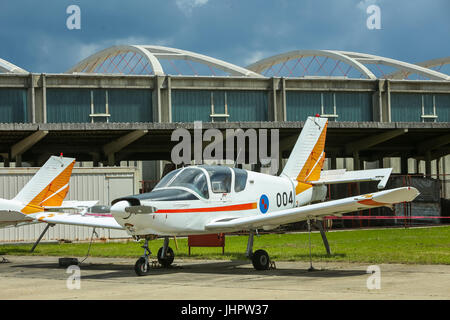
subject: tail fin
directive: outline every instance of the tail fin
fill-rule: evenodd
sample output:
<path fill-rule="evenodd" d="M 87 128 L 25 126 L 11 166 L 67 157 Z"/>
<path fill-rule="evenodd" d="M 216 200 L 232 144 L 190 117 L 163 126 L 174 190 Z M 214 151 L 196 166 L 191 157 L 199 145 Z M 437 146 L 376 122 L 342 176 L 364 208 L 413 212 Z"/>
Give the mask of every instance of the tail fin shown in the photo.
<path fill-rule="evenodd" d="M 309 181 L 314 181 L 320 179 L 320 174 L 325 158 L 325 153 L 324 151 L 328 118 L 312 117 L 308 117 L 288 160 L 281 174 L 290 178 L 296 179 L 299 183 L 298 186 L 305 184 Z"/>
<path fill-rule="evenodd" d="M 43 206 L 60 206 L 67 194 L 69 189 L 69 181 L 75 161 L 75 158 L 68 158 L 52 156 L 33 177 L 16 196 L 14 200 L 22 203 L 26 206 L 22 210 L 23 213 L 28 214 L 43 211 Z"/>

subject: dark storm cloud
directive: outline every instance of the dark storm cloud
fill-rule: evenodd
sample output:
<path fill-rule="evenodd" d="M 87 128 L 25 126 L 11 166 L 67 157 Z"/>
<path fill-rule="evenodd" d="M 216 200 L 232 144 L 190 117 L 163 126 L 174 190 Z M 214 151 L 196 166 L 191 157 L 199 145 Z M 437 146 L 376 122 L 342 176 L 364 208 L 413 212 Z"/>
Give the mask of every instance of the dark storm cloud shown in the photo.
<path fill-rule="evenodd" d="M 297 49 L 333 49 L 364 52 L 387 56 L 412 62 L 450 55 L 450 45 L 448 40 L 450 32 L 450 23 L 447 16 L 450 11 L 450 2 L 446 0 L 399 0 L 395 1 L 379 0 L 306 0 L 302 1 L 274 0 L 182 0 L 158 1 L 138 0 L 134 1 L 44 0 L 39 1 L 25 0 L 2 0 L 0 14 L 0 56 L 28 70 L 35 72 L 62 72 L 90 54 L 115 44 L 159 44 L 202 53 L 243 66 L 270 55 Z M 380 6 L 382 17 L 382 30 L 368 30 L 366 26 L 367 7 L 374 3 Z M 66 25 L 66 9 L 71 3 L 81 7 L 81 30 L 67 30 Z"/>

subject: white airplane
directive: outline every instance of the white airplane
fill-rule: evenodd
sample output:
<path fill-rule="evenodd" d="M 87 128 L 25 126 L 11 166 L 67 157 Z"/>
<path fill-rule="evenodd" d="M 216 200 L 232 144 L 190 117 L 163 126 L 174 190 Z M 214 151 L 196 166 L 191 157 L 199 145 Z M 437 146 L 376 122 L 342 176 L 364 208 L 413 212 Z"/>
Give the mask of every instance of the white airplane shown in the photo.
<path fill-rule="evenodd" d="M 47 161 L 32 178 L 13 199 L 9 200 L 0 198 L 0 228 L 10 226 L 19 226 L 31 223 L 39 222 L 38 216 L 44 212 L 50 216 L 55 215 L 64 215 L 64 213 L 58 211 L 69 209 L 74 209 L 80 211 L 84 210 L 96 204 L 99 201 L 64 201 L 69 189 L 69 182 L 73 167 L 75 163 L 75 158 L 51 156 Z M 39 239 L 40 240 L 50 225 L 49 224 Z"/>
<path fill-rule="evenodd" d="M 280 176 L 276 176 L 223 166 L 190 166 L 175 170 L 166 175 L 150 193 L 129 196 L 117 199 L 112 202 L 111 217 L 98 217 L 74 215 L 49 215 L 45 213 L 36 214 L 35 218 L 43 222 L 73 224 L 97 227 L 123 228 L 137 240 L 145 239 L 144 254 L 135 264 L 135 270 L 138 275 L 145 275 L 150 271 L 148 241 L 160 237 L 164 237 L 164 245 L 159 250 L 157 256 L 159 263 L 166 268 L 174 261 L 174 252 L 169 246 L 169 237 L 218 233 L 248 230 L 249 236 L 246 254 L 251 260 L 255 269 L 264 270 L 269 268 L 270 260 L 266 251 L 262 250 L 253 251 L 253 234 L 258 229 L 270 230 L 284 224 L 305 220 L 319 220 L 326 216 L 339 216 L 345 213 L 383 206 L 392 207 L 397 203 L 411 201 L 419 195 L 417 189 L 410 187 L 399 188 L 324 202 L 329 184 L 369 181 L 380 181 L 377 188 L 384 189 L 392 169 L 380 169 L 353 171 L 339 170 L 321 171 L 325 157 L 324 149 L 328 119 L 318 117 L 309 117 Z"/>

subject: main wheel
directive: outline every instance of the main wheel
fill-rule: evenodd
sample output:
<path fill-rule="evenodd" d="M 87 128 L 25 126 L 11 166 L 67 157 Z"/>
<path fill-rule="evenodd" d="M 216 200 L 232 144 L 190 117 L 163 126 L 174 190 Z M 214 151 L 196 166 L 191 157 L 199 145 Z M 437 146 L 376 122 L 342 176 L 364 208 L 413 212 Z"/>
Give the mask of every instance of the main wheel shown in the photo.
<path fill-rule="evenodd" d="M 139 276 L 143 276 L 148 274 L 149 273 L 150 267 L 148 263 L 146 263 L 146 260 L 143 256 L 136 261 L 135 266 L 134 268 L 137 275 Z"/>
<path fill-rule="evenodd" d="M 267 270 L 269 269 L 270 261 L 268 253 L 264 250 L 258 250 L 253 254 L 252 259 L 252 261 L 253 265 L 256 270 Z"/>
<path fill-rule="evenodd" d="M 161 258 L 161 254 L 163 250 L 163 247 L 162 247 L 158 250 L 157 259 L 158 257 L 158 262 L 164 267 L 168 267 L 173 263 L 174 259 L 174 251 L 169 246 L 167 249 L 166 254 L 164 258 Z"/>

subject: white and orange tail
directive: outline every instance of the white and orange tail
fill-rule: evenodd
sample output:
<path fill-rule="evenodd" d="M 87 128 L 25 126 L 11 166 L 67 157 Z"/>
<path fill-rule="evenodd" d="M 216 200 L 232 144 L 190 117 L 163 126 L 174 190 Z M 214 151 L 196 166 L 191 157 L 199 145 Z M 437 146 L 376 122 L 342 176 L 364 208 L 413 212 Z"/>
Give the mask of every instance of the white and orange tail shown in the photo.
<path fill-rule="evenodd" d="M 308 117 L 296 143 L 284 168 L 281 175 L 298 181 L 296 192 L 298 194 L 304 190 L 313 186 L 309 182 L 319 180 L 324 160 L 325 160 L 325 153 L 324 151 L 328 119 L 319 117 Z"/>
<path fill-rule="evenodd" d="M 21 212 L 25 214 L 29 214 L 39 212 L 44 210 L 44 207 L 53 207 L 61 205 L 69 190 L 69 182 L 73 167 L 75 163 L 75 159 L 71 158 L 52 156 L 33 177 L 16 196 L 13 200 L 22 203 L 24 206 Z"/>

